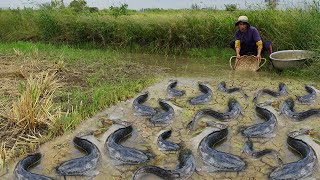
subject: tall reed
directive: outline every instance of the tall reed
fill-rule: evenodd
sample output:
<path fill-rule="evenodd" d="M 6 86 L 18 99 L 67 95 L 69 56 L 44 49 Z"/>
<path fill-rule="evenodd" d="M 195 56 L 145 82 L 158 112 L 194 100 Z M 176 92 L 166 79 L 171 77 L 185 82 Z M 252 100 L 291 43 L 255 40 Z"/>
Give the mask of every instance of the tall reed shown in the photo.
<path fill-rule="evenodd" d="M 299 9 L 277 10 L 264 9 L 250 10 L 240 10 L 232 12 L 220 10 L 183 10 L 147 12 L 130 12 L 129 15 L 117 17 L 112 16 L 108 11 L 101 11 L 93 13 L 85 12 L 77 13 L 67 8 L 63 9 L 52 9 L 32 10 L 28 9 L 16 10 L 0 10 L 0 40 L 5 41 L 13 41 L 26 40 L 59 43 L 77 44 L 90 43 L 100 46 L 131 47 L 151 47 L 161 50 L 171 50 L 176 48 L 187 49 L 193 48 L 222 47 L 227 47 L 232 39 L 236 29 L 234 23 L 239 15 L 248 15 L 251 24 L 259 29 L 264 39 L 272 40 L 276 49 L 319 49 L 320 33 L 318 24 L 320 23 L 320 15 L 319 10 L 315 8 L 311 8 L 303 10 Z"/>

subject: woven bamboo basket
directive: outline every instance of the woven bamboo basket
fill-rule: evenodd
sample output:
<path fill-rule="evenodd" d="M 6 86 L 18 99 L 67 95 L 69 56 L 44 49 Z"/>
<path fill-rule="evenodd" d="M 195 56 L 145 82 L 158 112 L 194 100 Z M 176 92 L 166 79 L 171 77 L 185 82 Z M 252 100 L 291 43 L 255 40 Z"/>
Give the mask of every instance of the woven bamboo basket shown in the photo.
<path fill-rule="evenodd" d="M 236 60 L 236 56 L 232 56 L 229 61 L 231 69 L 236 70 L 254 71 L 256 71 L 260 69 L 266 62 L 266 59 L 262 57 L 260 61 L 257 60 L 256 56 L 252 55 L 243 55 L 245 56 L 241 56 L 239 60 Z M 261 63 L 262 61 L 262 65 Z"/>

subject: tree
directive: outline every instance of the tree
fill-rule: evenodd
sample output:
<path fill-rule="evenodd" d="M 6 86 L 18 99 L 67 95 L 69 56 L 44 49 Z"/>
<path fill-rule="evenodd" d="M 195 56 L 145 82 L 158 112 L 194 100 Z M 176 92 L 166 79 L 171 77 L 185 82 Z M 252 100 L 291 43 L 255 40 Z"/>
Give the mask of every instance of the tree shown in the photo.
<path fill-rule="evenodd" d="M 128 4 L 124 3 L 125 4 L 121 4 L 120 7 L 110 6 L 111 14 L 116 17 L 123 15 L 128 15 Z"/>
<path fill-rule="evenodd" d="M 84 0 L 73 0 L 69 5 L 69 7 L 73 9 L 77 12 L 84 11 L 87 7 L 87 2 Z"/>
<path fill-rule="evenodd" d="M 195 3 L 194 2 L 191 6 L 191 9 L 197 10 L 200 9 L 200 5 L 199 5 Z"/>
<path fill-rule="evenodd" d="M 275 9 L 278 4 L 279 0 L 265 0 L 266 4 L 267 2 L 267 7 L 271 9 Z"/>
<path fill-rule="evenodd" d="M 237 10 L 237 5 L 235 4 L 225 4 L 225 7 L 226 11 L 231 11 L 232 12 Z"/>
<path fill-rule="evenodd" d="M 42 9 L 61 9 L 65 8 L 64 3 L 64 1 L 62 0 L 51 0 L 50 2 L 38 4 L 39 8 Z"/>

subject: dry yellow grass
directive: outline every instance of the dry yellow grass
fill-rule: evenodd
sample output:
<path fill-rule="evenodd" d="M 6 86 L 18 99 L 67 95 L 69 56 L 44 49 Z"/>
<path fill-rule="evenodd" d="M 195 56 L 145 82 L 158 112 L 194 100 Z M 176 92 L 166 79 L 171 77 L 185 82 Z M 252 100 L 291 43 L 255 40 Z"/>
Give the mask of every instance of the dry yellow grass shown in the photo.
<path fill-rule="evenodd" d="M 6 162 L 6 155 L 7 151 L 6 153 L 5 143 L 1 143 L 0 146 L 0 169 L 4 167 Z"/>
<path fill-rule="evenodd" d="M 19 128 L 25 129 L 27 128 L 32 131 L 36 133 L 36 127 L 43 125 L 47 126 L 52 127 L 55 121 L 57 113 L 52 113 L 56 111 L 53 107 L 53 100 L 52 102 L 53 95 L 56 89 L 60 87 L 59 81 L 55 79 L 55 73 L 49 74 L 48 72 L 44 72 L 37 75 L 31 75 L 27 80 L 26 86 L 24 91 L 22 92 L 18 101 L 13 104 L 12 112 L 10 118 L 10 120 L 14 122 Z"/>
<path fill-rule="evenodd" d="M 0 137 L 2 141 L 0 145 L 0 168 L 4 166 L 6 162 L 12 158 L 33 150 L 42 142 L 44 141 L 44 137 L 42 137 L 42 133 L 49 128 L 53 128 L 57 119 L 61 117 L 60 109 L 55 106 L 53 102 L 53 97 L 55 92 L 62 85 L 56 77 L 56 74 L 50 70 L 51 71 L 44 71 L 37 73 L 31 73 L 24 84 L 17 100 L 13 102 L 11 108 L 9 108 L 0 117 Z"/>

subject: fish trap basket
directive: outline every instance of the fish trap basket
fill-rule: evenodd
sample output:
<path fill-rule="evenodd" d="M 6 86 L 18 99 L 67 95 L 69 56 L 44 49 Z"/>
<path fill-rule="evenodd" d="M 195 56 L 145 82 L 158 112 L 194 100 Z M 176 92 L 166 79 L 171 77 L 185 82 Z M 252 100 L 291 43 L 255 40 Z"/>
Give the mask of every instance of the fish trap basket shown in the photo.
<path fill-rule="evenodd" d="M 243 55 L 245 56 L 241 56 L 239 60 L 236 60 L 236 56 L 232 56 L 229 61 L 231 69 L 236 70 L 257 71 L 266 63 L 266 59 L 262 57 L 260 61 L 257 60 L 256 56 L 252 55 Z M 262 61 L 262 65 L 261 63 Z"/>

